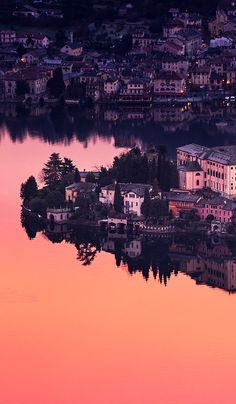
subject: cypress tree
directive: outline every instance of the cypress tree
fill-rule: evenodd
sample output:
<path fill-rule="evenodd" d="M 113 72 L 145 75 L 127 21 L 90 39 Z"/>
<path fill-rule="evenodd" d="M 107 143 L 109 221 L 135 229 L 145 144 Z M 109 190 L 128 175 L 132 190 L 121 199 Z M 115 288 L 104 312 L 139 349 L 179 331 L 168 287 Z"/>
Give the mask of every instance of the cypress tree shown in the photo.
<path fill-rule="evenodd" d="M 148 188 L 147 187 L 145 188 L 144 201 L 141 207 L 141 212 L 146 218 L 149 217 L 150 213 L 150 206 L 151 202 L 150 195 Z"/>
<path fill-rule="evenodd" d="M 115 187 L 114 202 L 114 207 L 115 211 L 120 213 L 123 212 L 123 197 L 122 197 L 119 183 L 117 183 Z"/>
<path fill-rule="evenodd" d="M 74 181 L 75 183 L 79 183 L 81 180 L 81 178 L 78 168 L 75 168 L 74 175 Z"/>
<path fill-rule="evenodd" d="M 29 200 L 33 198 L 37 195 L 38 188 L 37 183 L 34 176 L 30 176 L 24 184 L 23 182 L 21 186 L 20 197 L 24 200 Z"/>

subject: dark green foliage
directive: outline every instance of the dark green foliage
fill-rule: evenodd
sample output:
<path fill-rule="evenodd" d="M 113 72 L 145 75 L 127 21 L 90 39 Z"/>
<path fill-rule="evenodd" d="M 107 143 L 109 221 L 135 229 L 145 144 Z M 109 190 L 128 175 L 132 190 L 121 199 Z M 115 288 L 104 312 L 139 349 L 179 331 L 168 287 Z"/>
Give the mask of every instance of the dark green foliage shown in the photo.
<path fill-rule="evenodd" d="M 211 214 L 210 214 L 206 217 L 206 221 L 210 223 L 211 222 L 216 218 Z"/>
<path fill-rule="evenodd" d="M 142 154 L 139 148 L 135 148 L 127 153 L 123 154 L 119 157 L 115 157 L 111 171 L 114 178 L 116 178 L 118 182 L 123 182 L 127 183 L 131 182 L 136 183 L 147 183 L 149 178 L 149 170 L 148 161 L 146 155 L 142 155 Z"/>
<path fill-rule="evenodd" d="M 116 240 L 115 243 L 115 254 L 116 266 L 119 267 L 120 267 L 122 258 L 122 244 L 120 240 Z"/>
<path fill-rule="evenodd" d="M 200 215 L 199 217 L 198 212 L 196 209 L 192 209 L 188 211 L 181 211 L 180 214 L 180 218 L 181 218 L 185 220 L 191 225 L 191 222 L 196 222 L 200 221 Z"/>
<path fill-rule="evenodd" d="M 88 182 L 92 183 L 96 183 L 96 179 L 94 174 L 92 173 L 88 173 L 86 176 L 85 181 Z"/>
<path fill-rule="evenodd" d="M 30 240 L 34 239 L 36 236 L 37 232 L 42 231 L 44 227 L 43 221 L 33 215 L 29 215 L 28 213 L 25 213 L 24 208 L 21 213 L 21 224 L 23 228 L 24 228 L 27 235 Z"/>
<path fill-rule="evenodd" d="M 24 54 L 26 53 L 26 48 L 22 45 L 24 44 L 20 43 L 17 48 L 17 53 L 19 58 L 21 59 Z"/>
<path fill-rule="evenodd" d="M 50 91 L 50 94 L 56 98 L 59 98 L 63 93 L 65 89 L 65 82 L 64 84 L 62 69 L 60 68 L 58 68 L 54 70 L 52 78 L 48 80 L 47 85 L 48 90 Z"/>
<path fill-rule="evenodd" d="M 148 188 L 146 188 L 145 191 L 144 197 L 144 201 L 141 207 L 141 212 L 146 218 L 150 216 L 150 207 L 151 203 L 150 194 Z"/>
<path fill-rule="evenodd" d="M 72 160 L 68 158 L 65 157 L 62 163 L 62 174 L 61 172 L 62 177 L 62 181 L 61 183 L 63 187 L 64 187 L 72 183 L 74 178 L 75 167 Z"/>
<path fill-rule="evenodd" d="M 28 83 L 24 80 L 18 80 L 16 83 L 16 89 L 15 91 L 17 96 L 23 96 L 30 93 L 30 88 Z"/>
<path fill-rule="evenodd" d="M 167 169 L 166 158 L 167 150 L 165 146 L 164 145 L 160 145 L 158 149 L 158 153 L 157 172 L 157 179 L 161 189 L 164 190 L 168 190 L 166 189 L 167 187 L 167 176 L 168 174 Z"/>
<path fill-rule="evenodd" d="M 64 203 L 64 195 L 60 191 L 56 190 L 54 191 L 49 192 L 46 198 L 46 201 L 47 207 L 52 208 L 58 208 L 63 207 Z"/>
<path fill-rule="evenodd" d="M 30 176 L 25 183 L 22 183 L 21 188 L 20 195 L 21 199 L 25 200 L 29 200 L 33 198 L 37 195 L 38 188 L 37 183 L 34 176 Z"/>
<path fill-rule="evenodd" d="M 104 167 L 101 167 L 99 177 L 98 184 L 99 182 L 100 187 L 103 187 L 108 185 L 112 183 L 113 181 L 113 176 L 111 171 Z"/>
<path fill-rule="evenodd" d="M 78 168 L 75 168 L 73 182 L 75 183 L 79 183 L 81 180 L 81 178 Z"/>
<path fill-rule="evenodd" d="M 58 153 L 52 153 L 48 161 L 45 165 L 42 171 L 42 174 L 43 180 L 46 186 L 47 186 L 51 189 L 56 189 L 54 188 L 58 185 L 62 178 L 63 163 Z"/>
<path fill-rule="evenodd" d="M 167 216 L 168 214 L 168 206 L 166 201 L 164 201 L 157 199 L 152 199 L 150 202 L 149 216 L 154 218 L 158 218 L 163 216 Z"/>
<path fill-rule="evenodd" d="M 79 216 L 81 218 L 94 220 L 95 218 L 95 213 L 94 213 L 96 202 L 97 204 L 97 198 L 95 193 L 94 192 L 90 192 L 90 193 L 83 194 L 79 194 L 75 202 L 76 212 Z"/>
<path fill-rule="evenodd" d="M 152 184 L 153 184 L 153 183 L 156 178 L 157 172 L 157 168 L 156 161 L 153 157 L 153 159 L 150 163 L 149 161 L 149 183 Z"/>
<path fill-rule="evenodd" d="M 82 243 L 84 244 L 80 244 L 78 248 L 77 259 L 81 262 L 83 266 L 86 266 L 91 265 L 91 264 L 95 258 L 95 257 L 97 254 L 97 250 L 95 246 L 93 244 L 89 243 Z"/>
<path fill-rule="evenodd" d="M 178 186 L 178 172 L 175 164 L 167 159 L 167 150 L 165 146 L 159 146 L 158 159 L 153 158 L 152 160 L 148 160 L 147 155 L 142 153 L 138 147 L 134 148 L 128 152 L 114 158 L 112 167 L 108 169 L 101 167 L 101 172 L 99 178 L 99 186 L 105 186 L 111 184 L 115 178 L 120 183 L 135 183 L 154 184 L 154 191 L 156 195 L 158 190 L 168 191 L 170 187 L 177 188 Z"/>
<path fill-rule="evenodd" d="M 116 183 L 115 187 L 114 202 L 114 210 L 119 213 L 123 212 L 124 205 L 123 198 L 121 194 L 120 186 L 119 183 Z"/>
<path fill-rule="evenodd" d="M 155 178 L 153 182 L 152 194 L 153 196 L 157 196 L 159 191 L 159 187 L 157 178 Z"/>
<path fill-rule="evenodd" d="M 27 47 L 32 46 L 33 48 L 34 44 L 34 40 L 29 36 L 26 41 L 26 43 Z"/>
<path fill-rule="evenodd" d="M 46 216 L 46 214 L 47 204 L 45 200 L 38 197 L 34 197 L 36 198 L 31 199 L 28 205 L 29 209 L 31 209 L 32 212 L 39 214 L 44 217 Z"/>
<path fill-rule="evenodd" d="M 68 158 L 64 157 L 64 160 L 62 164 L 62 176 L 67 176 L 69 174 L 73 174 L 75 170 L 75 167 L 72 160 Z"/>

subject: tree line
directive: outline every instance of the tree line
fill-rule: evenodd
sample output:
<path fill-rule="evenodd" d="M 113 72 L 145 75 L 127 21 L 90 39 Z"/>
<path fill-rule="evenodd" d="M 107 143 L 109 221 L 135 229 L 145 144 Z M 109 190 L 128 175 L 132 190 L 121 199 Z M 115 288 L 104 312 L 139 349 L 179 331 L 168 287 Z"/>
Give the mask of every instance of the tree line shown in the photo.
<path fill-rule="evenodd" d="M 165 146 L 159 146 L 159 148 L 150 150 L 143 154 L 140 149 L 136 147 L 127 152 L 115 157 L 112 166 L 109 168 L 101 167 L 99 177 L 97 182 L 93 173 L 87 173 L 85 182 L 96 183 L 96 188 L 95 192 L 90 192 L 84 195 L 78 195 L 76 205 L 84 218 L 91 218 L 92 213 L 94 217 L 94 210 L 98 209 L 102 215 L 106 213 L 97 202 L 101 187 L 115 183 L 116 181 L 114 201 L 114 208 L 116 212 L 123 212 L 124 205 L 119 183 L 135 183 L 150 184 L 152 187 L 152 197 L 156 197 L 159 191 L 167 191 L 172 187 L 177 187 L 177 170 L 175 164 L 170 161 L 167 157 L 167 150 Z M 73 183 L 79 183 L 81 180 L 80 172 L 71 159 L 64 157 L 62 159 L 58 153 L 52 153 L 42 170 L 40 179 L 44 186 L 40 190 L 35 177 L 31 176 L 21 186 L 20 196 L 23 201 L 23 205 L 40 215 L 45 216 L 47 207 L 62 207 L 65 203 L 65 187 Z M 157 217 L 167 214 L 166 205 L 157 198 L 150 198 L 150 193 L 146 190 L 144 197 L 144 203 L 142 207 L 142 212 L 145 217 Z"/>

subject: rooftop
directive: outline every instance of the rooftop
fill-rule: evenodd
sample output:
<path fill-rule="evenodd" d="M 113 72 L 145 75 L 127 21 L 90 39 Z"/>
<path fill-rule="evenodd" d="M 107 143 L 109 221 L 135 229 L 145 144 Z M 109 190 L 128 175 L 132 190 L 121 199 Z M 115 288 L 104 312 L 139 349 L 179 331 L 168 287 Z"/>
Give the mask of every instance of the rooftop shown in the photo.
<path fill-rule="evenodd" d="M 145 192 L 145 190 L 146 188 L 150 190 L 152 189 L 151 185 L 145 184 L 126 183 L 119 183 L 121 192 L 126 193 L 132 192 L 141 197 L 143 197 Z M 103 189 L 101 190 L 113 190 L 114 192 L 115 188 L 116 184 L 115 185 L 114 183 L 101 188 Z"/>
<path fill-rule="evenodd" d="M 200 195 L 187 194 L 183 192 L 167 192 L 165 195 L 166 199 L 170 201 L 170 200 L 174 201 L 189 202 L 195 203 L 199 201 L 201 197 L 198 196 Z"/>
<path fill-rule="evenodd" d="M 182 171 L 191 172 L 195 172 L 202 171 L 202 169 L 197 161 L 189 161 L 187 164 L 179 166 L 178 169 L 178 170 Z"/>
<path fill-rule="evenodd" d="M 26 68 L 16 71 L 7 72 L 4 77 L 4 80 L 12 81 L 23 80 L 37 80 L 41 78 L 45 77 L 45 72 L 44 72 L 39 69 L 35 67 L 29 67 L 31 68 Z"/>
<path fill-rule="evenodd" d="M 200 157 L 198 158 L 211 161 L 225 165 L 236 165 L 236 145 L 226 146 L 218 146 L 210 148 L 196 144 L 193 144 L 195 143 L 183 146 L 177 148 L 177 152 L 182 151 L 188 153 L 193 156 Z"/>
<path fill-rule="evenodd" d="M 218 196 L 212 199 L 208 199 L 202 200 L 198 203 L 198 207 L 205 207 L 206 205 L 217 206 L 223 206 L 221 207 L 225 210 L 231 210 L 236 209 L 236 203 L 229 199 L 222 196 Z"/>
<path fill-rule="evenodd" d="M 198 145 L 199 144 L 190 143 L 192 144 L 185 145 L 177 148 L 178 151 L 181 151 L 186 152 L 192 155 L 196 156 L 200 156 L 202 153 L 207 151 L 210 150 L 210 149 L 204 146 Z"/>
<path fill-rule="evenodd" d="M 96 184 L 95 183 L 85 182 L 77 182 L 79 183 L 74 183 L 70 185 L 65 188 L 66 190 L 70 190 L 74 192 L 83 192 L 92 191 L 96 188 Z"/>

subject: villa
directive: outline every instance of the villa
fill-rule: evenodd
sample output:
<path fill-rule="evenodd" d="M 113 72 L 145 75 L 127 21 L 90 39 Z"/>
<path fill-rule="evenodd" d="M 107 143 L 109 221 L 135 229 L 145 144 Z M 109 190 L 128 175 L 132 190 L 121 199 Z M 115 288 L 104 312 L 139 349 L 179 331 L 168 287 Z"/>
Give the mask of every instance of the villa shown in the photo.
<path fill-rule="evenodd" d="M 141 207 L 144 200 L 145 189 L 147 188 L 151 193 L 152 185 L 142 184 L 120 183 L 121 194 L 124 200 L 124 213 L 128 214 L 129 213 L 133 213 L 137 215 L 137 216 L 141 216 Z M 109 205 L 113 206 L 114 204 L 115 188 L 115 184 L 111 184 L 101 188 L 101 191 L 99 197 L 100 202 Z"/>
<path fill-rule="evenodd" d="M 236 146 L 219 146 L 210 148 L 196 144 L 190 144 L 177 148 L 177 166 L 179 174 L 179 183 L 180 189 L 195 191 L 204 187 L 208 187 L 224 196 L 232 199 L 236 197 Z"/>

